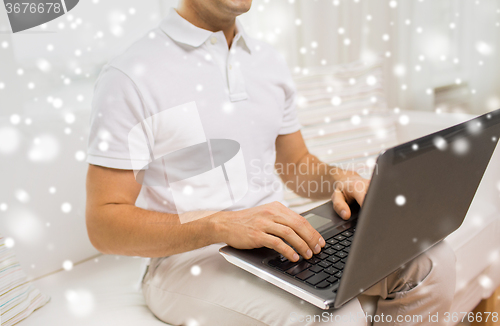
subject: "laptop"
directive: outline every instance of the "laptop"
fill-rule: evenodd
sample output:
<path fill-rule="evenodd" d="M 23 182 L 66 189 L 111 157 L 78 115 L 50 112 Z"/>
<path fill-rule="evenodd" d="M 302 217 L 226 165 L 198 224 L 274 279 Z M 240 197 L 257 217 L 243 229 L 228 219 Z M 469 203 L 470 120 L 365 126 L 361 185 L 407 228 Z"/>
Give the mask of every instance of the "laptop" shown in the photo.
<path fill-rule="evenodd" d="M 298 262 L 291 262 L 272 249 L 264 248 L 241 250 L 224 245 L 219 252 L 231 263 L 322 309 L 339 308 L 349 301 L 439 242 L 458 228 L 464 219 L 500 137 L 500 110 L 496 110 L 468 121 L 389 149 L 380 154 L 362 208 L 352 204 L 352 217 L 345 222 L 333 210 L 331 201 L 301 214 L 326 239 L 326 245 L 320 253 L 307 260 L 301 257 Z"/>

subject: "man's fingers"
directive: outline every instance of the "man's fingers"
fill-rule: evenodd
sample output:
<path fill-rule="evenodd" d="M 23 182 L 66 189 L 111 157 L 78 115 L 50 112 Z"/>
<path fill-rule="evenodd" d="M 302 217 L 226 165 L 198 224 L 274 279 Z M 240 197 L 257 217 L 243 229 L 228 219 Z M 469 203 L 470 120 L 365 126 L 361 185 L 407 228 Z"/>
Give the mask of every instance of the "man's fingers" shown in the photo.
<path fill-rule="evenodd" d="M 335 189 L 332 198 L 334 210 L 339 214 L 339 216 L 345 220 L 349 219 L 351 215 L 351 213 L 345 197 L 343 193 L 340 189 Z"/>
<path fill-rule="evenodd" d="M 272 249 L 276 251 L 284 256 L 289 260 L 293 262 L 297 261 L 300 258 L 298 254 L 289 246 L 282 240 L 278 237 L 272 235 L 266 234 L 263 236 L 265 237 L 263 241 L 265 247 Z"/>
<path fill-rule="evenodd" d="M 361 207 L 362 206 L 369 184 L 369 180 L 363 179 L 361 180 L 356 180 L 354 183 L 353 191 L 351 195 L 358 203 Z"/>
<path fill-rule="evenodd" d="M 277 223 L 282 224 L 292 229 L 300 238 L 304 240 L 312 251 L 312 252 L 316 254 L 320 252 L 321 248 L 325 246 L 326 242 L 325 241 L 318 231 L 313 228 L 307 220 L 302 216 L 296 213 L 285 207 L 283 207 L 283 211 L 275 215 L 274 221 Z"/>
<path fill-rule="evenodd" d="M 272 223 L 265 232 L 279 237 L 283 239 L 287 242 L 301 255 L 308 260 L 312 257 L 313 253 L 308 244 L 291 228 L 287 226 L 277 223 Z M 320 248 L 318 246 L 317 251 L 319 252 Z"/>

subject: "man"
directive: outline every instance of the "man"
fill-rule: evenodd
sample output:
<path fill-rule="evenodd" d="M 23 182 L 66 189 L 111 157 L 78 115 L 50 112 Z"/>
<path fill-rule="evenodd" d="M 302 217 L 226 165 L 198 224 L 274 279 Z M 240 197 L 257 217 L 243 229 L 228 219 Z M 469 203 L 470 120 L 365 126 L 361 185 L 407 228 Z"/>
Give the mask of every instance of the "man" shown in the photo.
<path fill-rule="evenodd" d="M 321 310 L 227 263 L 217 252 L 222 243 L 243 249 L 266 247 L 273 249 L 292 261 L 319 253 L 326 241 L 306 220 L 283 205 L 281 192 L 272 189 L 278 178 L 268 167 L 275 165 L 286 185 L 301 195 L 317 198 L 332 198 L 335 210 L 346 220 L 350 217 L 349 203 L 355 200 L 362 204 L 368 182 L 355 173 L 328 166 L 309 153 L 304 143 L 295 111 L 295 93 L 292 80 L 284 62 L 270 47 L 247 36 L 236 17 L 250 9 L 251 0 L 181 0 L 177 9 L 171 11 L 159 27 L 131 46 L 125 53 L 111 61 L 103 70 L 96 85 L 88 157 L 89 166 L 87 182 L 87 226 L 90 239 L 95 247 L 103 253 L 147 257 L 153 258 L 143 281 L 143 290 L 148 306 L 159 319 L 174 325 L 281 325 L 306 324 L 305 319 L 291 317 L 322 314 Z M 154 152 L 161 142 L 169 142 L 173 148 L 190 137 L 184 130 L 198 124 L 199 120 L 203 129 L 199 139 L 229 139 L 239 143 L 247 174 L 239 183 L 248 184 L 248 189 L 238 202 L 233 193 L 231 206 L 218 205 L 216 197 L 207 199 L 213 212 L 182 221 L 178 197 L 184 200 L 193 190 L 186 185 L 184 194 L 176 193 L 169 175 L 170 188 L 147 183 L 134 162 L 137 158 L 131 154 L 131 131 L 140 126 L 149 141 L 149 153 Z M 428 313 L 443 313 L 449 309 L 454 291 L 454 257 L 442 244 L 416 259 L 367 291 L 368 295 L 379 296 L 378 315 L 418 314 L 427 319 Z M 196 117 L 190 122 L 173 114 L 159 124 L 150 122 L 165 113 L 180 112 L 194 101 Z M 358 302 L 354 300 L 333 314 L 348 314 L 356 309 Z M 303 187 L 303 183 L 321 185 L 312 191 Z M 365 319 L 359 319 L 349 324 L 364 325 Z M 161 164 L 154 181 L 164 173 Z M 161 133 L 170 135 L 165 139 L 158 139 Z M 152 162 L 145 160 L 141 166 L 146 166 Z M 291 244 L 297 252 L 283 241 Z"/>

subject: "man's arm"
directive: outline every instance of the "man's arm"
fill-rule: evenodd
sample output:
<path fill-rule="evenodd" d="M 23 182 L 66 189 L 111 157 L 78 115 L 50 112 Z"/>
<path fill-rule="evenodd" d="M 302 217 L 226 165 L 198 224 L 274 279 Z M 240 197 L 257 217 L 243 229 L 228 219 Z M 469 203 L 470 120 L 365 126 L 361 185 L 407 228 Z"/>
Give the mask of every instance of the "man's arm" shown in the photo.
<path fill-rule="evenodd" d="M 302 132 L 298 131 L 290 134 L 278 136 L 276 142 L 276 170 L 284 182 L 286 186 L 301 196 L 310 198 L 321 199 L 332 198 L 334 207 L 337 213 L 344 219 L 348 219 L 351 213 L 348 204 L 355 200 L 361 205 L 368 188 L 369 180 L 360 177 L 356 172 L 345 170 L 322 162 L 315 156 L 309 153 L 301 133 Z"/>
<path fill-rule="evenodd" d="M 133 171 L 113 169 L 98 166 L 90 165 L 87 176 L 87 195 L 86 216 L 87 228 L 91 242 L 100 252 L 126 255 L 156 257 L 164 256 L 195 249 L 220 241 L 215 230 L 215 226 L 212 219 L 201 219 L 192 223 L 181 224 L 177 215 L 161 213 L 142 209 L 134 206 L 142 186 L 136 182 Z"/>
<path fill-rule="evenodd" d="M 100 251 L 107 254 L 114 254 L 150 257 L 161 257 L 189 251 L 215 243 L 226 243 L 236 248 L 247 249 L 266 247 L 273 249 L 282 254 L 290 260 L 295 261 L 299 259 L 297 253 L 282 240 L 284 239 L 294 247 L 298 253 L 306 258 L 311 258 L 313 253 L 318 253 L 325 244 L 324 240 L 316 230 L 304 218 L 277 202 L 235 212 L 219 212 L 197 220 L 181 224 L 177 215 L 145 210 L 134 206 L 142 185 L 136 182 L 133 171 L 112 169 L 90 164 L 87 177 L 87 197 L 86 218 L 88 234 L 93 245 Z"/>

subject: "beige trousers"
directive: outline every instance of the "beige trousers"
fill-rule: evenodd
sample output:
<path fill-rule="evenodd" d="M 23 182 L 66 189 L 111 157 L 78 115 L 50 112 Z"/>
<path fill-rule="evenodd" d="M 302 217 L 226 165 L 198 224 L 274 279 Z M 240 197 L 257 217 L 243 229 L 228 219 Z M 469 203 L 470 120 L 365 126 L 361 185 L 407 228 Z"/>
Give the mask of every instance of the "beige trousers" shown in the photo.
<path fill-rule="evenodd" d="M 440 243 L 365 292 L 362 296 L 378 296 L 378 302 L 373 320 L 367 319 L 361 312 L 360 303 L 356 298 L 339 309 L 322 310 L 286 292 L 227 262 L 218 252 L 221 245 L 213 245 L 189 252 L 168 257 L 152 259 L 149 269 L 143 280 L 143 292 L 148 306 L 159 319 L 171 325 L 214 325 L 218 326 L 271 325 L 284 326 L 295 325 L 370 325 L 372 320 L 374 325 L 428 325 L 429 315 L 439 314 L 441 321 L 443 316 L 450 308 L 455 288 L 455 255 L 446 243 Z M 443 321 L 431 325 L 446 325 Z"/>

